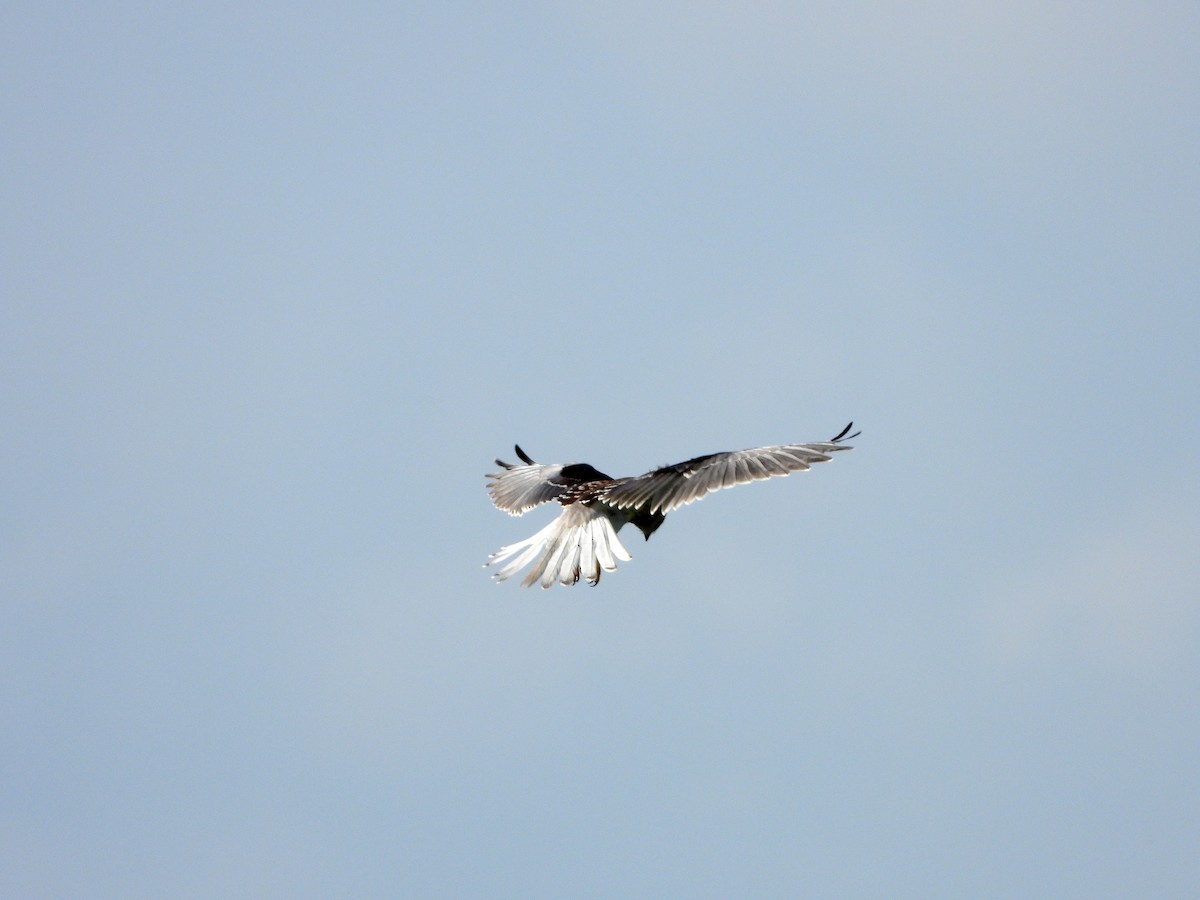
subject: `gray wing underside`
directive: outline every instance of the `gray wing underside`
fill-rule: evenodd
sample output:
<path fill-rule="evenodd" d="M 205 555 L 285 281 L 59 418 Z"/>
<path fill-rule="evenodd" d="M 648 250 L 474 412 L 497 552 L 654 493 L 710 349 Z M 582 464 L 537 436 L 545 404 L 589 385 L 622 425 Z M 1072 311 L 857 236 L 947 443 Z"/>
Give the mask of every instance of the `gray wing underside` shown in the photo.
<path fill-rule="evenodd" d="M 611 478 L 590 465 L 581 463 L 542 465 L 535 462 L 518 445 L 513 448 L 524 465 L 507 463 L 499 459 L 494 460 L 502 471 L 489 474 L 488 490 L 496 506 L 512 515 L 519 515 L 540 504 L 562 498 L 572 489 L 581 485 L 611 482 Z"/>
<path fill-rule="evenodd" d="M 768 478 L 808 470 L 812 465 L 830 460 L 832 453 L 853 448 L 840 443 L 844 438 L 840 436 L 829 442 L 768 446 L 701 456 L 685 462 L 660 468 L 641 476 L 619 480 L 602 495 L 602 503 L 620 510 L 634 509 L 650 513 L 666 513 L 700 499 L 717 490 Z"/>
<path fill-rule="evenodd" d="M 538 465 L 518 447 L 514 448 L 523 465 L 495 460 L 501 471 L 489 475 L 488 490 L 496 506 L 512 515 L 520 515 L 540 504 L 561 499 L 573 485 L 606 482 L 597 499 L 612 509 L 664 514 L 695 501 L 716 490 L 809 469 L 812 465 L 830 460 L 833 452 L 853 449 L 843 442 L 858 436 L 850 433 L 853 422 L 827 442 L 767 446 L 707 455 L 657 469 L 638 477 L 613 479 L 586 464 Z"/>
<path fill-rule="evenodd" d="M 559 480 L 563 465 L 512 465 L 496 460 L 497 464 L 503 467 L 502 471 L 490 474 L 487 488 L 495 505 L 511 515 L 520 515 L 540 504 L 559 499 L 567 487 Z"/>

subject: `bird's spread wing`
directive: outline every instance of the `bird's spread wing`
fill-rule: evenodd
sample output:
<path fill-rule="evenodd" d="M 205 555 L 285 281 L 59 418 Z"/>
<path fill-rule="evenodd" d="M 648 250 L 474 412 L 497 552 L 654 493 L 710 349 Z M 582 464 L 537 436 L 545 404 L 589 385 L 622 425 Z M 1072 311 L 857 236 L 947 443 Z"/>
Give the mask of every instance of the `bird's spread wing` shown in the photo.
<path fill-rule="evenodd" d="M 601 495 L 601 503 L 620 510 L 634 509 L 652 514 L 660 512 L 664 514 L 702 498 L 713 491 L 771 477 L 809 469 L 813 464 L 828 461 L 834 452 L 853 449 L 843 442 L 857 436 L 848 434 L 853 423 L 829 441 L 803 444 L 777 445 L 707 455 L 657 469 L 638 477 L 618 480 Z"/>
<path fill-rule="evenodd" d="M 589 481 L 612 480 L 607 476 L 587 464 L 549 465 L 536 464 L 517 445 L 514 450 L 524 464 L 510 464 L 497 459 L 496 464 L 501 467 L 501 471 L 489 474 L 488 490 L 496 507 L 513 515 L 520 515 L 540 504 L 561 498 L 572 486 Z"/>

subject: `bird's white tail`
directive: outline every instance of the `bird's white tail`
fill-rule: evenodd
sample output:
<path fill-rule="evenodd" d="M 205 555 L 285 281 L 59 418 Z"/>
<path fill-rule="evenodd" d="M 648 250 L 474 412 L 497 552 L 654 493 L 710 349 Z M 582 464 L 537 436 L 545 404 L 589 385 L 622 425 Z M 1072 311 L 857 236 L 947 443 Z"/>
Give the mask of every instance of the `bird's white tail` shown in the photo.
<path fill-rule="evenodd" d="M 577 503 L 567 506 L 559 517 L 528 539 L 503 547 L 489 556 L 488 566 L 504 563 L 492 576 L 498 581 L 504 581 L 536 558 L 535 563 L 522 582 L 527 588 L 540 580 L 542 588 L 550 588 L 556 580 L 565 585 L 573 585 L 582 577 L 591 585 L 598 583 L 602 571 L 615 571 L 617 558 L 627 562 L 632 558 L 621 542 L 609 516 Z"/>

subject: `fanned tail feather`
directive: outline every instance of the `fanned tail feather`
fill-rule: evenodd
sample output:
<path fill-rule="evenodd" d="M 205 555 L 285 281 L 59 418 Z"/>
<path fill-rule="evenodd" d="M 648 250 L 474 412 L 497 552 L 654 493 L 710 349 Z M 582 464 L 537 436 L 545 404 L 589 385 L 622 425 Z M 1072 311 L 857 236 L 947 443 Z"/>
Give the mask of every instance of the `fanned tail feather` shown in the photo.
<path fill-rule="evenodd" d="M 560 521 L 556 519 L 531 537 L 513 544 L 502 547 L 490 555 L 487 567 L 508 561 L 492 574 L 497 581 L 506 580 L 534 559 L 547 545 L 551 544 L 559 527 Z"/>
<path fill-rule="evenodd" d="M 557 581 L 564 585 L 576 584 L 582 576 L 591 586 L 597 584 L 603 571 L 613 571 L 617 568 L 616 559 L 628 561 L 632 558 L 618 537 L 617 531 L 609 517 L 582 506 L 567 507 L 558 518 L 529 538 L 501 548 L 489 557 L 488 566 L 502 564 L 493 574 L 495 581 L 504 581 L 528 564 L 536 560 L 522 582 L 523 586 L 529 587 L 540 581 L 542 588 L 549 588 Z"/>

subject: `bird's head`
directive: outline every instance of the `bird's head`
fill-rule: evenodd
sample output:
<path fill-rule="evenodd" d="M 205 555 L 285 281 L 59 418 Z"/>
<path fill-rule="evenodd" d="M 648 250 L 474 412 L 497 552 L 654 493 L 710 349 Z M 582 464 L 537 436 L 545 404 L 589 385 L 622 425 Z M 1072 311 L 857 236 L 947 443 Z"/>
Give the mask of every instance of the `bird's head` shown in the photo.
<path fill-rule="evenodd" d="M 665 514 L 661 512 L 651 513 L 641 512 L 631 520 L 631 523 L 641 531 L 647 541 L 653 532 L 661 526 L 665 519 Z"/>

